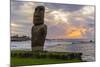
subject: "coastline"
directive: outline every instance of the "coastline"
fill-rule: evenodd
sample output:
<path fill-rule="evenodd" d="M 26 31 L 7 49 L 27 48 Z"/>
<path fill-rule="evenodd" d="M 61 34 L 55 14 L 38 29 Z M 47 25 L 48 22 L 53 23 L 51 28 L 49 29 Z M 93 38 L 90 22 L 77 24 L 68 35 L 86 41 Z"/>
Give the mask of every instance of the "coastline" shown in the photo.
<path fill-rule="evenodd" d="M 78 44 L 80 43 L 76 44 L 71 44 L 68 42 L 69 43 L 65 42 L 58 42 L 52 41 L 54 42 L 50 41 L 51 42 L 46 41 L 44 46 L 44 50 L 46 51 L 59 52 L 75 52 L 73 53 L 77 52 L 75 53 L 79 52 L 83 53 L 82 58 L 84 61 L 89 61 L 87 62 L 95 61 L 95 43 L 84 43 Z M 29 41 L 24 41 L 22 42 L 14 42 L 12 43 L 11 41 L 11 51 L 14 50 L 20 50 L 27 51 L 31 51 L 31 42 Z"/>

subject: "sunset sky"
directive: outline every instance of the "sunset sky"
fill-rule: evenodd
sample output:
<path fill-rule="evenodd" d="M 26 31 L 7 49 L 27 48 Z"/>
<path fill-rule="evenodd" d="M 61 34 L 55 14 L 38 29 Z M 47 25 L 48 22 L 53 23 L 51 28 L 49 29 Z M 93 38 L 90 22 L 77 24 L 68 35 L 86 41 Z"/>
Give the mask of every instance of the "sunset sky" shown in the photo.
<path fill-rule="evenodd" d="M 94 38 L 94 34 L 95 32 L 94 28 L 95 20 L 95 16 L 94 18 L 95 13 L 94 6 L 87 6 L 81 5 L 67 4 L 63 4 L 51 3 L 47 3 L 31 2 L 18 2 L 20 1 L 15 2 L 11 1 L 11 35 L 17 35 L 15 34 L 22 35 L 27 35 L 31 37 L 31 29 L 33 24 L 32 23 L 33 19 L 33 15 L 35 7 L 38 6 L 42 5 L 45 6 L 45 19 L 44 17 L 45 22 L 44 22 L 47 26 L 48 27 L 47 32 L 47 38 L 53 38 L 57 39 L 60 38 L 58 39 L 67 38 L 76 38 L 74 39 L 81 38 L 87 38 L 89 39 Z"/>

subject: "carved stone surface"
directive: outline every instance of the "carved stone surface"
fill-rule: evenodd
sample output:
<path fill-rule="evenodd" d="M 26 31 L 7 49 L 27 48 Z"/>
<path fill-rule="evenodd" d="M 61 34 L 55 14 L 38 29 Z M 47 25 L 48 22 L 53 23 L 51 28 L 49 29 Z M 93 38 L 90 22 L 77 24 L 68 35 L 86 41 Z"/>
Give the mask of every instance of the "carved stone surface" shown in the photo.
<path fill-rule="evenodd" d="M 35 9 L 33 21 L 34 26 L 32 26 L 31 34 L 32 36 L 31 41 L 32 51 L 37 51 L 38 50 L 43 51 L 44 44 L 47 32 L 47 27 L 44 23 L 44 16 L 45 8 L 42 6 L 37 6 Z"/>

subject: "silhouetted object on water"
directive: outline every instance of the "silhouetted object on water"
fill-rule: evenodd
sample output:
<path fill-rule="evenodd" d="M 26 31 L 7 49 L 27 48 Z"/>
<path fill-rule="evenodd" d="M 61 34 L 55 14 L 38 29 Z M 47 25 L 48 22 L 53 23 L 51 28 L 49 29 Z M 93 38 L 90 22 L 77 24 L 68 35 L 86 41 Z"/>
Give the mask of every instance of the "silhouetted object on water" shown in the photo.
<path fill-rule="evenodd" d="M 47 32 L 47 27 L 44 23 L 44 16 L 45 10 L 44 6 L 37 6 L 35 9 L 33 20 L 34 27 L 33 25 L 32 27 L 31 34 L 32 36 L 31 41 L 32 51 L 39 51 L 37 50 L 42 51 L 43 51 L 44 44 Z"/>
<path fill-rule="evenodd" d="M 30 40 L 30 37 L 26 36 L 22 36 L 14 35 L 16 36 L 11 36 L 11 41 L 18 41 L 16 42 L 20 41 L 18 42 L 22 41 L 26 41 Z"/>
<path fill-rule="evenodd" d="M 93 42 L 91 39 L 90 42 Z"/>

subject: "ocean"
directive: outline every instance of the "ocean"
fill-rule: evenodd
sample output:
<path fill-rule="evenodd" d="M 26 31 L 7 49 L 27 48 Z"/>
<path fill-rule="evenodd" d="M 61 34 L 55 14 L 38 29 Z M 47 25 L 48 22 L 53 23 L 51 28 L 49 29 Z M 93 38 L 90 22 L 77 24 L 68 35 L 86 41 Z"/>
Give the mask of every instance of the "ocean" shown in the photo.
<path fill-rule="evenodd" d="M 83 53 L 82 58 L 82 60 L 87 61 L 95 61 L 95 43 L 91 42 L 93 43 L 88 42 L 86 43 L 75 43 L 63 41 L 52 41 L 54 40 L 50 41 L 46 40 L 44 46 L 44 50 L 48 51 L 61 52 L 82 52 Z M 30 50 L 31 52 L 31 41 L 21 41 L 19 42 L 11 42 L 11 46 L 10 44 L 11 47 L 11 50 Z"/>

